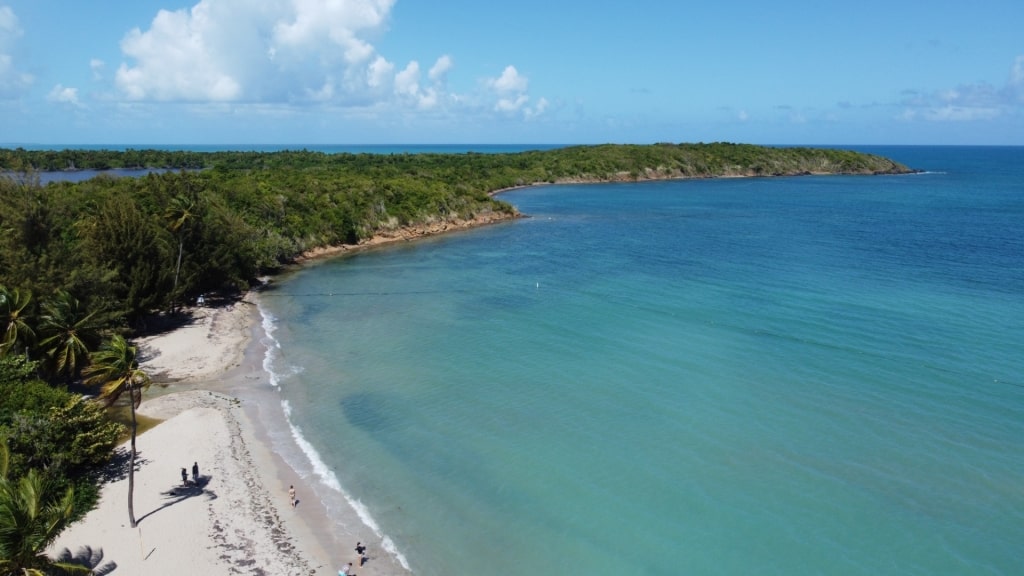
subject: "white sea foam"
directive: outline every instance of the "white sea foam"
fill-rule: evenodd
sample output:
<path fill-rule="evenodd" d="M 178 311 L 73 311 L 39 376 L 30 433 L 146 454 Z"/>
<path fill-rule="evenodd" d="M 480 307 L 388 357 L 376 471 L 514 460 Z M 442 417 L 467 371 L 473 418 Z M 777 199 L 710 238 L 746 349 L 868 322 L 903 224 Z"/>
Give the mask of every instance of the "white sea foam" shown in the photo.
<path fill-rule="evenodd" d="M 363 523 L 382 539 L 382 546 L 384 550 L 398 560 L 406 570 L 411 570 L 406 558 L 399 551 L 391 538 L 383 533 L 367 507 L 360 501 L 345 491 L 333 470 L 325 463 L 320 455 L 304 436 L 300 428 L 294 424 L 292 417 L 292 408 L 288 400 L 282 398 L 281 407 L 290 430 L 292 439 L 309 461 L 314 474 L 324 486 L 340 494 L 352 508 Z M 274 388 L 280 390 L 282 377 L 292 376 L 302 372 L 301 367 L 290 367 L 281 374 L 275 368 L 281 355 L 281 346 L 273 335 L 277 328 L 276 318 L 260 306 L 266 351 L 262 366 Z"/>
<path fill-rule="evenodd" d="M 274 388 L 280 390 L 283 378 L 301 373 L 303 369 L 299 366 L 291 366 L 284 370 L 277 364 L 282 355 L 281 347 L 279 342 L 274 335 L 278 328 L 277 318 L 267 311 L 262 305 L 258 305 L 262 320 L 261 325 L 265 334 L 261 341 L 265 348 L 265 352 L 262 364 L 262 368 L 267 375 L 270 383 Z"/>
<path fill-rule="evenodd" d="M 341 494 L 346 501 L 356 512 L 361 521 L 378 536 L 382 539 L 382 547 L 390 554 L 397 559 L 405 569 L 411 570 L 406 558 L 401 554 L 390 537 L 384 534 L 368 509 L 363 503 L 345 491 L 333 470 L 325 463 L 320 455 L 312 445 L 306 440 L 300 428 L 293 423 L 291 406 L 287 400 L 282 400 L 282 406 L 293 440 L 299 447 L 310 463 L 314 474 L 323 485 Z"/>

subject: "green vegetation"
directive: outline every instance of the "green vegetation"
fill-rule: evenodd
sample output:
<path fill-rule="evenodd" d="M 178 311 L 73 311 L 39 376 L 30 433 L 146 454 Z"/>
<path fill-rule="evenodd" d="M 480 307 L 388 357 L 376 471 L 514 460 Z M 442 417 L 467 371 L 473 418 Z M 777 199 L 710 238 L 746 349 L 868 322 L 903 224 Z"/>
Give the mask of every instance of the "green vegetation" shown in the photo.
<path fill-rule="evenodd" d="M 8 474 L 10 478 L 22 478 L 31 470 L 37 470 L 60 492 L 72 487 L 74 492 L 75 516 L 79 517 L 94 507 L 98 494 L 98 482 L 102 470 L 110 461 L 124 427 L 110 420 L 101 406 L 63 388 L 55 386 L 39 378 L 39 364 L 26 359 L 24 355 L 0 356 L 0 443 L 9 448 Z"/>
<path fill-rule="evenodd" d="M 621 181 L 728 176 L 770 176 L 818 173 L 868 174 L 909 172 L 907 168 L 883 158 L 846 151 L 802 148 L 773 148 L 717 143 L 586 146 L 511 154 L 328 154 L 306 151 L 275 152 L 61 151 L 0 150 L 0 442 L 5 444 L 0 492 L 0 572 L 48 570 L 52 562 L 41 553 L 60 529 L 95 506 L 101 474 L 126 430 L 106 410 L 120 398 L 127 400 L 129 439 L 129 521 L 135 526 L 132 498 L 137 423 L 135 412 L 150 378 L 138 368 L 136 350 L 127 339 L 160 312 L 175 312 L 179 304 L 204 293 L 233 294 L 244 291 L 259 275 L 276 271 L 311 249 L 359 242 L 404 228 L 427 229 L 517 217 L 516 208 L 491 196 L 501 189 L 541 183 Z M 83 182 L 40 185 L 37 170 L 136 168 L 172 169 L 138 178 L 96 177 Z M 82 383 L 102 387 L 97 403 L 67 389 Z M 26 505 L 46 515 L 24 516 Z"/>
<path fill-rule="evenodd" d="M 31 295 L 49 300 L 61 289 L 77 304 L 58 309 L 65 312 L 86 311 L 96 316 L 76 320 L 104 326 L 124 322 L 131 326 L 153 310 L 167 310 L 202 293 L 245 290 L 256 276 L 273 271 L 310 249 L 346 243 L 350 245 L 396 228 L 469 220 L 480 216 L 515 217 L 515 208 L 488 195 L 496 190 L 538 183 L 637 180 L 689 177 L 794 175 L 812 173 L 867 174 L 905 172 L 907 168 L 883 158 L 848 151 L 804 148 L 778 148 L 718 143 L 584 146 L 509 154 L 327 154 L 309 151 L 255 152 L 84 151 L 0 150 L 0 170 L 30 170 L 0 177 L 0 283 L 29 306 L 9 313 L 36 314 Z M 61 182 L 40 186 L 30 171 L 66 167 L 155 167 L 193 170 L 150 174 L 140 178 L 99 177 L 80 183 Z M 53 372 L 74 373 L 77 351 L 65 347 L 65 360 L 54 359 Z M 21 328 L 8 323 L 14 332 L 2 336 L 8 348 Z"/>
<path fill-rule="evenodd" d="M 92 362 L 83 372 L 85 386 L 102 386 L 99 398 L 108 407 L 114 404 L 123 395 L 127 394 L 131 413 L 130 430 L 130 442 L 128 476 L 128 511 L 131 528 L 137 527 L 133 504 L 135 462 L 137 454 L 136 447 L 137 422 L 136 409 L 141 404 L 143 392 L 150 386 L 151 380 L 145 372 L 138 368 L 136 347 L 129 345 L 121 335 L 115 335 L 105 345 L 92 355 Z"/>

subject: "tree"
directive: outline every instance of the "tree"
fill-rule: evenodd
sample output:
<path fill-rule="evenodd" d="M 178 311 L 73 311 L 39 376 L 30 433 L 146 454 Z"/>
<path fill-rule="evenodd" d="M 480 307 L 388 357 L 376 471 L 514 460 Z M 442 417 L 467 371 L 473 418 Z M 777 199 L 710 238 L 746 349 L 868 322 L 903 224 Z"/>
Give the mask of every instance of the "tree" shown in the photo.
<path fill-rule="evenodd" d="M 172 198 L 170 207 L 165 214 L 168 224 L 168 228 L 178 239 L 178 251 L 172 289 L 172 312 L 176 307 L 178 296 L 177 292 L 186 230 L 195 216 L 195 200 L 187 195 L 180 194 Z"/>
<path fill-rule="evenodd" d="M 91 348 L 95 347 L 101 327 L 95 311 L 87 313 L 77 299 L 64 290 L 59 290 L 52 299 L 43 302 L 39 322 L 37 327 L 42 338 L 39 343 L 46 360 L 50 374 L 72 380 L 77 374 L 79 365 L 85 361 Z"/>
<path fill-rule="evenodd" d="M 0 337 L 0 357 L 19 349 L 20 345 L 28 345 L 34 337 L 34 332 L 27 322 L 28 310 L 32 295 L 30 291 L 23 292 L 17 289 L 9 290 L 5 286 L 0 286 L 0 328 L 4 329 Z"/>
<path fill-rule="evenodd" d="M 17 480 L 9 479 L 7 472 L 8 452 L 5 445 L 0 444 L 0 573 L 8 575 L 43 576 L 56 572 L 90 574 L 90 568 L 75 563 L 51 559 L 46 554 L 47 548 L 74 519 L 74 491 L 70 487 L 62 492 L 57 491 L 44 475 L 34 468 Z"/>
<path fill-rule="evenodd" d="M 98 350 L 92 354 L 91 363 L 83 372 L 85 386 L 101 385 L 99 399 L 108 406 L 113 404 L 127 392 L 131 409 L 131 440 L 130 445 L 128 510 L 131 528 L 137 526 L 133 508 L 134 476 L 136 453 L 136 439 L 137 429 L 136 410 L 142 399 L 142 393 L 151 383 L 150 377 L 142 370 L 138 368 L 136 347 L 128 344 L 122 336 L 116 334 Z"/>
<path fill-rule="evenodd" d="M 166 302 L 172 278 L 167 265 L 172 259 L 167 241 L 167 231 L 157 216 L 148 212 L 140 193 L 134 197 L 131 190 L 116 190 L 97 204 L 90 214 L 75 224 L 82 243 L 83 270 L 91 270 L 94 282 L 103 287 L 104 293 L 95 295 L 106 298 L 113 313 L 124 313 L 131 322 Z"/>

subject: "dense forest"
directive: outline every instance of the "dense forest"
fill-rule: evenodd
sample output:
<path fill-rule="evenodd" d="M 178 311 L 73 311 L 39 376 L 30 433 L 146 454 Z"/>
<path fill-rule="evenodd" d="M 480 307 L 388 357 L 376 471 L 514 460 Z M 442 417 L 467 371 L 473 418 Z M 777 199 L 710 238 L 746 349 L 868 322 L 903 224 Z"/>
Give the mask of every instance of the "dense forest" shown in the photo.
<path fill-rule="evenodd" d="M 583 146 L 509 154 L 329 154 L 307 151 L 257 152 L 81 151 L 0 150 L 0 210 L 0 286 L 48 298 L 63 290 L 108 321 L 130 324 L 147 314 L 208 291 L 244 290 L 257 275 L 271 272 L 310 249 L 340 244 L 355 244 L 386 231 L 441 222 L 461 223 L 486 215 L 499 219 L 517 215 L 514 208 L 489 194 L 505 188 L 540 183 L 729 176 L 759 176 L 819 173 L 871 174 L 903 172 L 909 169 L 881 157 L 840 150 L 766 147 L 720 143 Z M 60 182 L 39 186 L 34 171 L 69 168 L 139 167 L 173 169 L 136 178 L 97 177 L 80 183 Z"/>
<path fill-rule="evenodd" d="M 779 148 L 719 143 L 583 146 L 508 154 L 326 154 L 312 151 L 224 152 L 0 149 L 0 513 L 0 564 L 8 552 L 3 536 L 29 529 L 5 526 L 6 513 L 23 502 L 22 488 L 40 497 L 73 498 L 67 522 L 94 506 L 98 483 L 124 428 L 106 418 L 103 409 L 68 390 L 82 384 L 99 385 L 101 398 L 112 404 L 126 389 L 132 408 L 140 399 L 138 388 L 149 381 L 139 370 L 130 338 L 155 314 L 174 314 L 180 305 L 204 293 L 237 294 L 248 289 L 259 275 L 275 272 L 311 249 L 362 242 L 396 230 L 453 226 L 518 217 L 516 208 L 494 197 L 494 191 L 532 184 L 742 176 L 903 173 L 911 170 L 884 158 L 847 151 L 805 148 Z M 39 171 L 115 168 L 163 169 L 138 178 L 101 175 L 85 181 L 40 184 Z M 31 477 L 48 489 L 22 486 Z"/>

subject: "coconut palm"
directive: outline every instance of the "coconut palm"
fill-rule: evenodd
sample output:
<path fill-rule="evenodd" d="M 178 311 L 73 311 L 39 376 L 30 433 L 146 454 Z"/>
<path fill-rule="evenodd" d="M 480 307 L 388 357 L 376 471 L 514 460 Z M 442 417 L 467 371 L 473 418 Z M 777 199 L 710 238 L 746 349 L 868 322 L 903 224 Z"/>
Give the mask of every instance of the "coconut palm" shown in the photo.
<path fill-rule="evenodd" d="M 177 290 L 183 252 L 184 240 L 184 233 L 195 217 L 195 200 L 187 195 L 177 195 L 172 198 L 170 207 L 164 215 L 168 222 L 168 229 L 177 237 L 179 246 L 172 290 L 172 311 L 178 298 Z"/>
<path fill-rule="evenodd" d="M 34 332 L 27 322 L 27 318 L 30 312 L 29 306 L 32 296 L 31 292 L 27 290 L 23 292 L 17 289 L 9 290 L 5 286 L 0 286 L 0 336 L 0 356 L 19 350 L 21 345 L 28 345 L 34 338 Z"/>
<path fill-rule="evenodd" d="M 7 465 L 9 454 L 5 445 L 0 444 L 0 528 L 0 574 L 9 575 L 40 576 L 57 573 L 68 574 L 90 574 L 90 568 L 64 559 L 51 559 L 45 552 L 49 546 L 72 521 L 74 506 L 74 491 L 69 487 L 62 493 L 58 493 L 44 475 L 33 469 L 17 481 L 7 478 Z"/>
<path fill-rule="evenodd" d="M 91 355 L 91 364 L 83 370 L 84 382 L 86 386 L 101 386 L 99 397 L 108 407 L 113 404 L 127 392 L 131 409 L 131 429 L 128 493 L 128 510 L 131 528 L 137 526 L 133 508 L 134 476 L 136 453 L 136 439 L 137 429 L 136 410 L 142 399 L 142 393 L 151 383 L 150 377 L 142 370 L 138 368 L 136 347 L 128 344 L 122 336 L 116 334 L 98 350 Z"/>
<path fill-rule="evenodd" d="M 47 360 L 47 365 L 51 373 L 71 379 L 77 375 L 80 364 L 84 363 L 90 350 L 95 347 L 101 326 L 97 319 L 97 312 L 85 312 L 78 299 L 63 290 L 58 290 L 52 299 L 43 302 L 37 328 L 42 338 L 38 344 Z"/>

